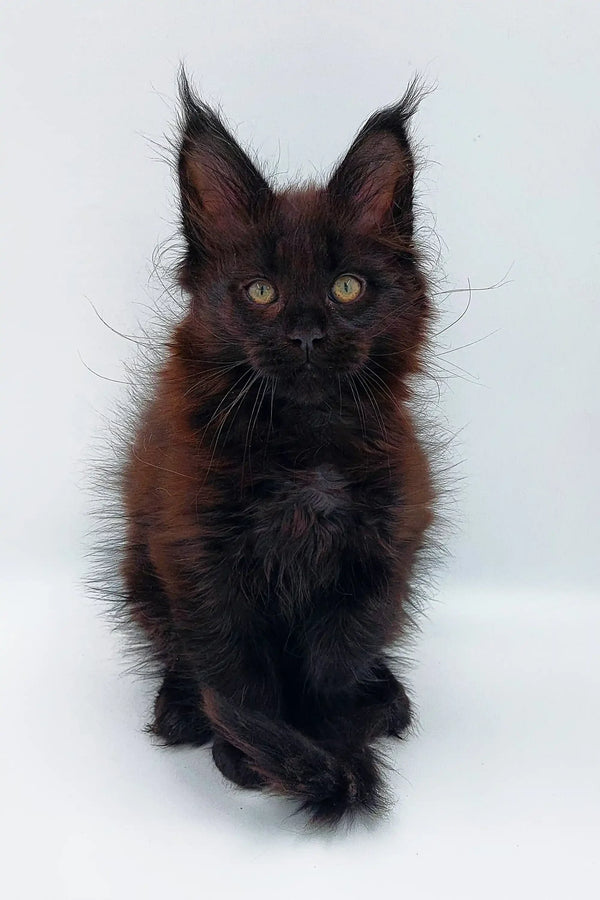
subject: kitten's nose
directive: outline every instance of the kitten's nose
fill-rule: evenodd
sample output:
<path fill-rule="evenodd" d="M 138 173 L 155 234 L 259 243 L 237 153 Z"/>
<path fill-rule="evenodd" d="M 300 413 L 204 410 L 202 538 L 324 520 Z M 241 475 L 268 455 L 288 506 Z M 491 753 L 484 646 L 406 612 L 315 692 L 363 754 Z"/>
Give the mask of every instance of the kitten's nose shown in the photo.
<path fill-rule="evenodd" d="M 297 329 L 291 332 L 288 336 L 290 341 L 301 349 L 305 353 L 307 358 L 317 343 L 321 341 L 325 336 L 323 331 L 319 328 L 315 326 L 304 329 Z"/>

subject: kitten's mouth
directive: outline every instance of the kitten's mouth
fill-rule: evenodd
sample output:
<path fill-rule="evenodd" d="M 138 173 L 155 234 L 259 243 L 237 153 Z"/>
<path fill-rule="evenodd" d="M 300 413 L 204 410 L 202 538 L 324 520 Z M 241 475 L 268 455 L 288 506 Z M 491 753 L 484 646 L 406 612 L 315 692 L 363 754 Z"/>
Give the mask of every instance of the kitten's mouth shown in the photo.
<path fill-rule="evenodd" d="M 311 360 L 307 360 L 298 366 L 297 366 L 293 373 L 295 377 L 315 379 L 323 375 L 323 368 L 317 365 Z"/>

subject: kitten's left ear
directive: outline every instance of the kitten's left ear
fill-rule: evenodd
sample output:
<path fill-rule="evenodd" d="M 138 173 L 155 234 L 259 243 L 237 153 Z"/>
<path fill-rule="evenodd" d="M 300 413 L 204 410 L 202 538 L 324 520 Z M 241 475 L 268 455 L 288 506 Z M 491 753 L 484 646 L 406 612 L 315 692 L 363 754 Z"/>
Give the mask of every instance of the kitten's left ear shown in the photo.
<path fill-rule="evenodd" d="M 413 187 L 415 166 L 406 126 L 419 104 L 422 92 L 417 81 L 413 81 L 400 101 L 392 106 L 378 111 L 369 118 L 354 140 L 347 154 L 334 171 L 327 188 L 335 209 L 340 210 L 352 226 L 364 233 L 380 233 L 393 228 L 400 236 L 411 238 L 413 230 Z"/>

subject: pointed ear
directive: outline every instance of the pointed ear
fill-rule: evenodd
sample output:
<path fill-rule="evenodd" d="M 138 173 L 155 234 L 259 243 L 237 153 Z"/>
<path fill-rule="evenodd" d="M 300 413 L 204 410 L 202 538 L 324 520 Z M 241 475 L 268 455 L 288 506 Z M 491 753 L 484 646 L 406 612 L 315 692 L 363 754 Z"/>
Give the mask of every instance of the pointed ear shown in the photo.
<path fill-rule="evenodd" d="M 273 196 L 267 182 L 227 129 L 218 114 L 196 97 L 182 69 L 179 78 L 179 94 L 182 114 L 181 121 L 178 166 L 183 234 L 187 243 L 187 263 L 199 264 L 207 257 L 236 242 L 265 208 Z"/>
<path fill-rule="evenodd" d="M 406 126 L 422 98 L 418 83 L 414 81 L 397 104 L 378 111 L 369 118 L 354 140 L 347 154 L 334 171 L 327 188 L 335 208 L 346 216 L 350 225 L 363 233 L 389 233 L 391 228 L 400 236 L 411 239 L 413 230 L 413 187 L 415 166 Z"/>

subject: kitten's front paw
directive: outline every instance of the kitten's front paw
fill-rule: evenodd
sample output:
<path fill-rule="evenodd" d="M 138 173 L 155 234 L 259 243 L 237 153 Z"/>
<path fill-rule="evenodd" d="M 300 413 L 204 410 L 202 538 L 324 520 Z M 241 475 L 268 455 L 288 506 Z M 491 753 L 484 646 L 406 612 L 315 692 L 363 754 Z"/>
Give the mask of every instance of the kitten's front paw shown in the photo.
<path fill-rule="evenodd" d="M 208 720 L 199 705 L 197 691 L 192 682 L 174 673 L 167 673 L 155 702 L 153 722 L 148 729 L 168 745 L 191 744 L 195 746 L 201 746 L 208 742 L 212 735 L 212 729 Z"/>
<path fill-rule="evenodd" d="M 250 768 L 247 758 L 242 752 L 221 738 L 216 737 L 213 743 L 212 753 L 215 764 L 221 773 L 229 780 L 241 787 L 251 789 L 260 789 L 264 783 L 263 779 Z"/>
<path fill-rule="evenodd" d="M 377 734 L 400 737 L 410 725 L 412 720 L 411 704 L 405 689 L 401 683 L 385 663 L 380 663 L 374 670 L 375 681 L 370 684 L 368 690 L 369 701 L 375 704 L 376 716 L 378 723 L 375 727 Z"/>

